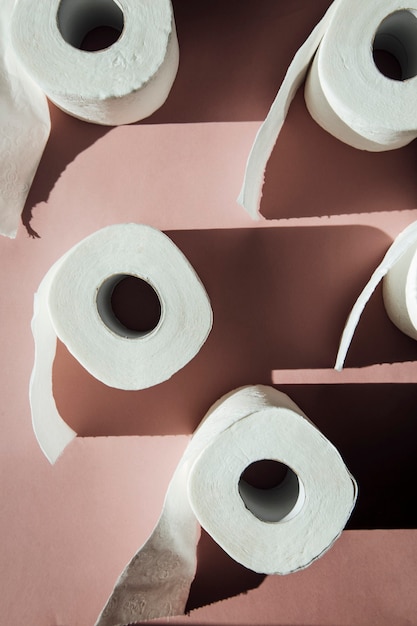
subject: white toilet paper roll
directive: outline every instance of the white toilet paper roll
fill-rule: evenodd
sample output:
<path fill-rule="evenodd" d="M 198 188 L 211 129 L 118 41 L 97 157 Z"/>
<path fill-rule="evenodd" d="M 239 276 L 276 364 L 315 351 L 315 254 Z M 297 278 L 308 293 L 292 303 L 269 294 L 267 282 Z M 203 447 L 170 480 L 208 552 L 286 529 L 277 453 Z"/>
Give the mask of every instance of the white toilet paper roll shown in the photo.
<path fill-rule="evenodd" d="M 254 386 L 236 390 L 220 399 L 210 410 L 195 433 L 176 470 L 169 486 L 160 519 L 150 537 L 125 568 L 95 626 L 112 626 L 183 613 L 196 569 L 196 553 L 200 524 L 233 559 L 256 572 L 271 574 L 287 574 L 306 567 L 325 552 L 342 532 L 356 501 L 357 487 L 337 450 L 318 430 L 288 396 L 270 387 Z M 282 484 L 269 490 L 256 489 L 241 478 L 248 465 L 264 459 L 280 462 L 288 467 L 287 475 Z"/>
<path fill-rule="evenodd" d="M 254 218 L 259 217 L 259 206 L 265 168 L 295 93 L 306 77 L 305 99 L 308 110 L 317 123 L 340 140 L 356 148 L 372 151 L 382 151 L 401 147 L 412 141 L 417 135 L 417 4 L 414 0 L 405 5 L 401 0 L 369 0 L 365 3 L 358 0 L 335 0 L 323 18 L 294 57 L 267 117 L 259 130 L 247 162 L 245 177 L 238 201 Z M 373 53 L 379 49 L 397 59 L 401 72 L 400 80 L 395 80 L 384 75 L 378 68 Z"/>
<path fill-rule="evenodd" d="M 161 106 L 168 96 L 178 70 L 179 52 L 171 0 L 138 1 L 134 0 L 50 0 L 44 3 L 33 0 L 2 0 L 0 8 L 0 155 L 2 163 L 0 174 L 0 233 L 14 238 L 25 201 L 49 134 L 50 120 L 46 96 L 64 111 L 80 119 L 104 125 L 128 124 L 146 118 Z M 119 38 L 109 47 L 92 52 L 80 49 L 84 38 L 88 33 L 99 27 L 107 27 L 119 34 Z"/>
<path fill-rule="evenodd" d="M 30 399 L 34 432 L 45 455 L 53 463 L 76 434 L 60 417 L 52 394 L 52 370 L 58 336 L 71 353 L 90 374 L 107 385 L 121 389 L 139 390 L 163 382 L 188 363 L 197 353 L 207 338 L 212 326 L 212 310 L 204 288 L 192 267 L 182 253 L 165 234 L 149 226 L 134 224 L 121 224 L 107 227 L 87 237 L 58 260 L 47 273 L 35 295 L 34 313 L 32 327 L 35 343 L 35 361 L 30 384 Z M 150 332 L 138 332 L 127 329 L 116 317 L 111 304 L 112 291 L 120 281 L 129 276 L 140 278 L 151 286 L 159 300 L 161 311 L 160 320 Z"/>
<path fill-rule="evenodd" d="M 417 222 L 413 222 L 397 236 L 356 301 L 350 313 L 344 328 L 341 339 L 335 365 L 336 370 L 342 370 L 346 356 L 348 350 L 361 315 L 367 303 L 380 281 L 383 280 L 383 295 L 385 308 L 390 318 L 399 329 L 413 338 L 417 340 Z"/>
<path fill-rule="evenodd" d="M 72 115 L 91 122 L 110 125 L 127 124 L 145 118 L 162 105 L 168 95 L 177 72 L 179 53 L 172 7 L 170 0 L 141 1 L 135 0 L 54 0 L 40 3 L 36 0 L 17 0 L 12 19 L 12 42 L 16 55 L 26 71 L 55 104 Z M 83 39 L 93 28 L 107 26 L 121 33 L 118 40 L 106 49 L 90 52 L 80 49 Z"/>

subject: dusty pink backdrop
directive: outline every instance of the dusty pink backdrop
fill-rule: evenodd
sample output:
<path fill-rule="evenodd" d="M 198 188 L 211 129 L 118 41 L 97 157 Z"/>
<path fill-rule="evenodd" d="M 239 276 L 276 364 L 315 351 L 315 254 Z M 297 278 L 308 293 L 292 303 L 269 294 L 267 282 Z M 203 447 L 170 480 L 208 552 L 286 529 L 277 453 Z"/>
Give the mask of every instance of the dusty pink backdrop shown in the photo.
<path fill-rule="evenodd" d="M 236 203 L 248 151 L 294 53 L 327 7 L 328 1 L 191 2 L 174 1 L 181 52 L 180 71 L 167 103 L 149 120 L 129 127 L 103 128 L 77 121 L 51 106 L 52 132 L 26 206 L 16 241 L 0 240 L 2 403 L 0 531 L 2 535 L 0 611 L 5 623 L 33 626 L 92 626 L 122 567 L 146 538 L 159 515 L 168 481 L 189 437 L 210 405 L 223 393 L 242 384 L 273 383 L 291 395 L 341 451 L 360 486 L 359 502 L 348 529 L 330 552 L 305 571 L 283 578 L 258 576 L 233 563 L 204 533 L 199 547 L 199 569 L 189 600 L 190 617 L 172 619 L 171 623 L 297 626 L 412 625 L 416 614 L 417 541 L 414 497 L 417 346 L 387 321 L 378 289 L 362 320 L 348 356 L 346 373 L 336 382 L 332 370 L 338 339 L 351 304 L 397 232 L 417 218 L 416 143 L 395 152 L 376 154 L 358 152 L 338 142 L 315 125 L 305 109 L 301 90 L 297 95 L 268 168 L 262 210 L 265 220 L 255 224 Z M 148 223 L 167 232 L 193 263 L 211 298 L 214 314 L 214 330 L 198 357 L 166 383 L 142 392 L 123 392 L 106 387 L 89 376 L 59 343 L 54 369 L 54 386 L 58 407 L 65 418 L 80 434 L 53 468 L 42 455 L 31 430 L 28 387 L 34 351 L 30 328 L 33 294 L 50 265 L 79 240 L 105 225 L 129 221 Z M 377 363 L 398 363 L 390 368 L 376 368 Z"/>

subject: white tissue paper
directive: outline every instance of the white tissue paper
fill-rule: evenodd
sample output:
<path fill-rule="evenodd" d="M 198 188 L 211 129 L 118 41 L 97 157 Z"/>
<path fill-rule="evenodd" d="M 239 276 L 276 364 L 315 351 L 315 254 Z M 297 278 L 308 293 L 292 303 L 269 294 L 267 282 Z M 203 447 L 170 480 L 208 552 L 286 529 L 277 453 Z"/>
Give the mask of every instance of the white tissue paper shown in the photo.
<path fill-rule="evenodd" d="M 10 22 L 15 0 L 2 0 L 0 8 L 0 158 L 1 162 L 0 173 L 0 234 L 11 238 L 15 237 L 24 205 L 50 132 L 50 121 L 47 101 L 41 89 L 21 67 L 15 55 L 10 39 Z"/>
<path fill-rule="evenodd" d="M 17 0 L 12 19 L 12 42 L 16 55 L 24 68 L 52 102 L 75 117 L 92 122 L 109 125 L 127 124 L 145 118 L 162 105 L 169 93 L 177 72 L 179 55 L 173 12 L 170 0 L 155 0 L 144 2 L 132 0 L 52 0 L 40 3 L 36 0 Z M 120 32 L 120 37 L 108 48 L 92 52 L 79 49 L 86 34 L 94 28 L 107 25 Z"/>
<path fill-rule="evenodd" d="M 372 151 L 382 151 L 402 147 L 417 137 L 417 2 L 413 0 L 406 5 L 400 0 L 335 0 L 323 18 L 294 57 L 267 117 L 258 132 L 248 158 L 243 184 L 238 201 L 254 219 L 259 218 L 259 207 L 265 169 L 294 95 L 305 79 L 305 99 L 308 110 L 317 123 L 338 139 L 356 148 Z M 401 80 L 386 77 L 378 68 L 373 53 L 380 50 L 395 58 L 401 68 Z"/>
<path fill-rule="evenodd" d="M 51 267 L 42 281 L 35 296 L 32 328 L 35 344 L 35 360 L 30 383 L 30 399 L 33 427 L 40 446 L 47 458 L 53 463 L 76 434 L 60 417 L 54 400 L 52 388 L 52 370 L 58 337 L 82 366 L 97 379 L 109 386 L 129 390 L 143 389 L 165 381 L 189 362 L 199 352 L 212 327 L 212 311 L 206 291 L 188 260 L 165 234 L 146 225 L 121 224 L 107 227 L 89 236 L 71 249 Z M 160 301 L 161 315 L 156 327 L 148 332 L 138 332 L 127 329 L 116 317 L 111 306 L 111 296 L 118 283 L 128 276 L 138 277 L 150 285 Z"/>
<path fill-rule="evenodd" d="M 1 115 L 0 150 L 2 169 L 0 173 L 0 233 L 14 238 L 21 212 L 48 137 L 50 126 L 47 98 L 69 114 L 86 121 L 106 125 L 128 124 L 148 117 L 164 103 L 170 91 L 178 69 L 179 51 L 171 0 L 154 0 L 146 2 L 131 0 L 52 0 L 45 2 L 34 0 L 2 0 L 0 11 L 0 111 Z M 107 48 L 91 51 L 80 49 L 84 38 L 90 32 L 99 27 L 107 27 L 120 34 L 119 38 Z"/>
<path fill-rule="evenodd" d="M 305 568 L 329 549 L 341 533 L 353 509 L 357 494 L 357 486 L 336 449 L 319 431 L 288 396 L 270 387 L 251 386 L 236 390 L 220 399 L 209 411 L 194 434 L 170 482 L 161 516 L 151 535 L 125 568 L 97 621 L 95 626 L 114 626 L 183 613 L 196 570 L 196 551 L 201 525 L 231 557 L 253 571 L 268 574 L 287 574 Z M 240 478 L 249 464 L 266 459 L 279 462 L 289 467 L 282 484 L 270 489 L 257 489 Z"/>
<path fill-rule="evenodd" d="M 356 301 L 348 317 L 342 335 L 334 368 L 339 371 L 343 369 L 345 359 L 356 328 L 363 310 L 379 283 L 383 280 L 383 291 L 384 305 L 390 318 L 399 329 L 413 338 L 417 340 L 417 254 L 416 250 L 417 242 L 417 222 L 413 222 L 398 235 L 384 256 L 380 264 L 375 270 Z"/>
<path fill-rule="evenodd" d="M 404 333 L 414 339 L 417 339 L 417 233 L 415 241 L 386 274 L 383 281 L 383 295 L 384 305 L 387 313 L 392 322 Z"/>

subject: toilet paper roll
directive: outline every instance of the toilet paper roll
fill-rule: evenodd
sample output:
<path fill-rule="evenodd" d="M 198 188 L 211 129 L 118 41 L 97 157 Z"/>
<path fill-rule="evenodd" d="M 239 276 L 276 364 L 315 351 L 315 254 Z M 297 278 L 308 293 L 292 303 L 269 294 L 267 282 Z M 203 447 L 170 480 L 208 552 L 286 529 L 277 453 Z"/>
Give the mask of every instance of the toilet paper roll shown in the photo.
<path fill-rule="evenodd" d="M 385 308 L 390 318 L 399 329 L 413 338 L 417 340 L 417 222 L 413 222 L 398 235 L 386 253 L 383 259 L 360 294 L 349 315 L 343 331 L 335 364 L 335 370 L 342 370 L 348 350 L 361 315 L 368 301 L 381 280 L 383 280 L 383 295 Z"/>
<path fill-rule="evenodd" d="M 189 362 L 199 352 L 212 327 L 212 310 L 205 290 L 194 270 L 181 252 L 165 234 L 146 225 L 121 224 L 107 227 L 91 235 L 79 243 L 54 264 L 43 279 L 35 296 L 32 328 L 35 344 L 35 360 L 30 385 L 30 400 L 34 432 L 45 455 L 53 463 L 76 434 L 60 417 L 53 397 L 52 384 L 52 370 L 58 336 L 71 353 L 90 374 L 108 386 L 129 390 L 143 389 L 165 381 Z M 111 306 L 111 296 L 118 283 L 125 278 L 134 276 L 143 280 L 151 286 L 159 300 L 161 312 L 158 324 L 148 332 L 129 331 L 117 318 Z"/>
<path fill-rule="evenodd" d="M 21 68 L 13 50 L 10 39 L 10 22 L 15 0 L 2 0 L 0 7 L 0 158 L 1 162 L 0 175 L 0 235 L 15 238 L 22 210 L 49 135 L 50 123 L 47 101 L 42 91 Z"/>
<path fill-rule="evenodd" d="M 179 60 L 179 51 L 171 0 L 155 0 L 143 2 L 135 0 L 53 0 L 44 3 L 33 0 L 2 0 L 0 11 L 0 107 L 1 116 L 0 154 L 6 166 L 0 174 L 0 233 L 14 238 L 22 209 L 49 134 L 50 122 L 46 96 L 59 107 L 71 115 L 86 121 L 106 125 L 128 124 L 146 118 L 165 102 L 176 76 Z M 119 34 L 119 38 L 109 47 L 91 52 L 81 49 L 83 40 L 88 33 L 99 27 L 107 27 Z"/>
<path fill-rule="evenodd" d="M 192 438 L 170 482 L 160 518 L 150 537 L 125 568 L 97 621 L 95 626 L 114 626 L 183 613 L 196 569 L 196 549 L 201 525 L 232 558 L 256 572 L 268 574 L 287 574 L 306 567 L 328 550 L 343 530 L 356 501 L 357 487 L 337 450 L 319 431 L 289 397 L 273 388 L 264 386 L 249 386 L 234 391 L 220 399 L 209 411 Z M 244 481 L 242 474 L 250 464 L 266 459 L 287 465 L 287 475 L 281 484 L 269 490 L 257 489 Z"/>
<path fill-rule="evenodd" d="M 278 136 L 295 93 L 305 79 L 305 99 L 308 110 L 317 123 L 338 139 L 358 149 L 380 151 L 402 147 L 417 137 L 417 2 L 413 0 L 405 5 L 399 0 L 370 0 L 365 3 L 358 0 L 335 0 L 323 18 L 294 57 L 267 117 L 258 132 L 247 162 L 244 180 L 238 201 L 254 218 L 259 217 L 259 206 L 265 168 Z M 397 80 L 387 77 L 378 68 L 373 55 L 378 51 L 389 54 L 399 63 L 401 74 Z"/>
<path fill-rule="evenodd" d="M 132 0 L 52 0 L 42 4 L 36 0 L 17 0 L 11 24 L 12 43 L 17 57 L 27 72 L 40 87 L 51 101 L 68 113 L 83 120 L 108 125 L 128 124 L 147 117 L 162 105 L 168 95 L 177 72 L 179 53 L 172 7 L 170 0 L 137 1 Z M 108 48 L 92 52 L 80 49 L 84 37 L 95 28 L 109 26 L 120 33 L 119 38 Z"/>

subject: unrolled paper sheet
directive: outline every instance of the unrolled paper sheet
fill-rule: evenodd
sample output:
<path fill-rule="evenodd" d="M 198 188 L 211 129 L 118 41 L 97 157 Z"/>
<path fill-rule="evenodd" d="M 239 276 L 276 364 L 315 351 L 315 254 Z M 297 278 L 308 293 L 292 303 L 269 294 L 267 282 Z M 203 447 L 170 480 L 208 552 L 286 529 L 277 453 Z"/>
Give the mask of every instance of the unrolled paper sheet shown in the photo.
<path fill-rule="evenodd" d="M 256 572 L 271 574 L 287 574 L 306 567 L 328 550 L 343 530 L 356 501 L 357 488 L 339 453 L 309 420 L 289 397 L 271 387 L 251 386 L 236 390 L 220 399 L 208 412 L 193 436 L 170 482 L 161 515 L 151 535 L 125 568 L 97 621 L 96 626 L 118 626 L 183 613 L 196 569 L 196 549 L 201 525 L 232 558 Z M 269 490 L 258 490 L 240 478 L 250 464 L 265 459 L 280 462 L 288 467 L 287 475 L 281 484 Z"/>
<path fill-rule="evenodd" d="M 58 337 L 85 369 L 97 379 L 109 386 L 121 389 L 139 390 L 161 383 L 187 364 L 197 353 L 205 342 L 212 325 L 212 311 L 206 291 L 189 262 L 171 240 L 163 233 L 146 225 L 122 224 L 107 227 L 89 236 L 71 249 L 51 267 L 42 281 L 35 296 L 32 328 L 35 344 L 35 360 L 30 383 L 30 399 L 34 432 L 45 455 L 53 463 L 76 434 L 62 419 L 55 404 L 52 387 L 52 370 Z M 138 332 L 127 329 L 116 317 L 111 305 L 111 297 L 114 289 L 120 281 L 129 276 L 140 278 L 152 287 L 160 301 L 161 315 L 156 327 L 148 332 Z"/>
<path fill-rule="evenodd" d="M 0 153 L 2 164 L 0 175 L 0 233 L 12 237 L 16 235 L 19 218 L 49 134 L 50 122 L 47 98 L 68 113 L 83 120 L 106 125 L 128 124 L 146 118 L 161 106 L 168 96 L 178 70 L 179 52 L 171 0 L 153 0 L 149 3 L 130 0 L 52 0 L 43 3 L 36 0 L 2 0 L 0 8 Z M 119 38 L 109 47 L 92 52 L 81 49 L 83 39 L 91 30 L 105 26 L 119 33 Z"/>
<path fill-rule="evenodd" d="M 258 218 L 265 168 L 283 124 L 294 95 L 305 79 L 305 99 L 308 110 L 317 123 L 340 140 L 359 149 L 382 151 L 401 147 L 412 141 L 417 135 L 417 1 L 413 0 L 406 5 L 400 0 L 335 0 L 327 12 L 298 51 L 289 67 L 278 93 L 264 122 L 259 129 L 247 161 L 245 175 L 238 201 L 253 218 Z M 377 66 L 372 53 L 381 50 L 393 56 L 401 67 L 401 80 L 395 80 L 384 75 Z"/>

